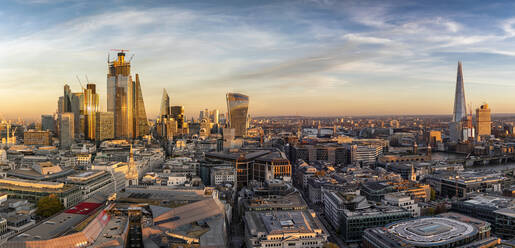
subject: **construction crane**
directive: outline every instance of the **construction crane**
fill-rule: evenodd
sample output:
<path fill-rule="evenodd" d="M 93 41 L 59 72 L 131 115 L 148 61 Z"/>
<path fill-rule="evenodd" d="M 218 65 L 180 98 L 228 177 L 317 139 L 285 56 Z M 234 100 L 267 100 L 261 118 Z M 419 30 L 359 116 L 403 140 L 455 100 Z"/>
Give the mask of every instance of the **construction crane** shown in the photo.
<path fill-rule="evenodd" d="M 130 51 L 126 49 L 111 49 L 111 51 L 117 51 L 123 53 Z"/>
<path fill-rule="evenodd" d="M 76 77 L 82 89 L 84 89 L 84 88 L 77 74 Z"/>

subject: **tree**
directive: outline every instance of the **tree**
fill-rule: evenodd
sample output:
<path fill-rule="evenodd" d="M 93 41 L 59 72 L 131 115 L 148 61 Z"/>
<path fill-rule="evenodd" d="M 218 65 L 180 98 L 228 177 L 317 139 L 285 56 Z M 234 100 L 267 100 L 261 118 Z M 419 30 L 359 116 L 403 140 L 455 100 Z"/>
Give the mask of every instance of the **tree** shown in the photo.
<path fill-rule="evenodd" d="M 64 209 L 64 207 L 57 196 L 53 194 L 50 195 L 45 197 L 40 198 L 38 202 L 37 203 L 37 207 L 36 214 L 42 217 L 48 217 L 53 215 L 59 212 Z"/>

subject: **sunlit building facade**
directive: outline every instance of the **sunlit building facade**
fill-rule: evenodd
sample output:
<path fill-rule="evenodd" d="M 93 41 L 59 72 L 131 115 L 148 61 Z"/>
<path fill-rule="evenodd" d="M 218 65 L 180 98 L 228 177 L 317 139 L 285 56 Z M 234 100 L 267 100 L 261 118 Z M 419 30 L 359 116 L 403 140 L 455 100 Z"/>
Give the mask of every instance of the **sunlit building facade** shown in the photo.
<path fill-rule="evenodd" d="M 249 101 L 249 97 L 245 95 L 238 93 L 227 93 L 226 97 L 227 101 L 228 114 L 229 120 L 229 127 L 235 129 L 235 137 L 242 137 L 246 135 L 246 130 L 248 111 Z"/>
<path fill-rule="evenodd" d="M 108 62 L 109 71 L 107 78 L 107 111 L 114 113 L 114 134 L 116 138 L 126 138 L 133 139 L 147 134 L 149 130 L 138 73 L 134 82 L 130 73 L 130 61 L 125 61 L 125 52 L 119 52 L 116 60 Z"/>
<path fill-rule="evenodd" d="M 96 135 L 95 129 L 96 127 L 96 114 L 99 109 L 99 96 L 96 92 L 96 84 L 88 84 L 83 93 L 84 98 L 83 103 L 83 112 L 85 124 L 84 132 L 86 139 L 94 140 Z"/>
<path fill-rule="evenodd" d="M 476 123 L 477 137 L 479 138 L 492 135 L 491 134 L 491 129 L 492 125 L 491 118 L 491 111 L 488 105 L 488 104 L 485 103 L 478 108 L 476 110 Z"/>

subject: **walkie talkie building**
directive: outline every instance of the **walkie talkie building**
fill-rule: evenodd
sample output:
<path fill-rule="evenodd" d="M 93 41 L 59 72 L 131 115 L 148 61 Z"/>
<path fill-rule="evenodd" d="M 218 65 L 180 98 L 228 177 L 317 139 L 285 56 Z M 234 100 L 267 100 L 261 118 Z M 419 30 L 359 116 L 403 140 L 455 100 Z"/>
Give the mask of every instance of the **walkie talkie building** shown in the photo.
<path fill-rule="evenodd" d="M 227 101 L 228 114 L 229 120 L 229 127 L 235 129 L 235 137 L 242 137 L 246 135 L 246 128 L 248 112 L 249 101 L 249 97 L 245 95 L 238 93 L 227 93 L 226 97 Z"/>

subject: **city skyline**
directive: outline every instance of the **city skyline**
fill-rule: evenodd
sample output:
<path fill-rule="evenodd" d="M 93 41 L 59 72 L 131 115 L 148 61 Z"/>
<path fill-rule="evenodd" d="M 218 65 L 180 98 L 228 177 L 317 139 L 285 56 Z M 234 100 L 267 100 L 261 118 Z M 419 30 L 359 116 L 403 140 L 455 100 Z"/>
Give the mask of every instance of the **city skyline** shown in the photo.
<path fill-rule="evenodd" d="M 510 43 L 515 35 L 512 25 L 515 21 L 508 10 L 514 3 L 502 2 L 488 5 L 477 2 L 469 2 L 458 12 L 454 11 L 459 3 L 434 3 L 430 4 L 402 2 L 394 4 L 374 2 L 320 1 L 247 3 L 224 2 L 216 5 L 208 2 L 189 3 L 181 1 L 170 4 L 157 1 L 151 3 L 123 2 L 106 11 L 101 2 L 81 3 L 70 1 L 38 1 L 5 2 L 5 12 L 0 13 L 7 21 L 0 28 L 7 36 L 0 40 L 0 70 L 5 75 L 0 94 L 3 117 L 13 119 L 19 117 L 38 119 L 42 115 L 56 112 L 55 99 L 62 94 L 62 87 L 66 82 L 75 92 L 80 90 L 77 74 L 84 83 L 86 74 L 90 83 L 95 83 L 100 97 L 100 109 L 106 111 L 105 63 L 110 49 L 120 48 L 129 49 L 128 56 L 135 55 L 132 62 L 144 79 L 141 85 L 148 118 L 155 119 L 159 114 L 162 89 L 166 88 L 171 99 L 170 105 L 183 105 L 188 118 L 194 117 L 206 107 L 226 110 L 224 95 L 228 92 L 241 92 L 253 98 L 249 112 L 252 116 L 282 116 L 286 115 L 319 116 L 452 114 L 457 60 L 463 61 L 466 102 L 474 109 L 487 101 L 495 113 L 515 113 L 515 107 L 510 102 L 510 89 L 515 85 L 511 79 L 515 74 L 515 48 Z"/>

